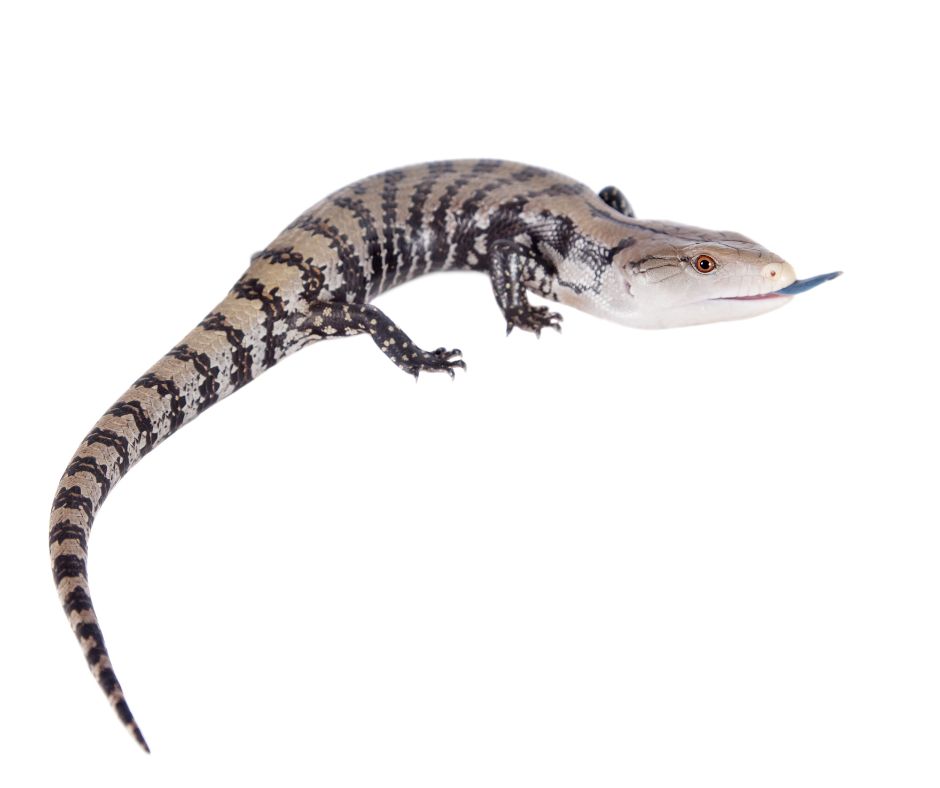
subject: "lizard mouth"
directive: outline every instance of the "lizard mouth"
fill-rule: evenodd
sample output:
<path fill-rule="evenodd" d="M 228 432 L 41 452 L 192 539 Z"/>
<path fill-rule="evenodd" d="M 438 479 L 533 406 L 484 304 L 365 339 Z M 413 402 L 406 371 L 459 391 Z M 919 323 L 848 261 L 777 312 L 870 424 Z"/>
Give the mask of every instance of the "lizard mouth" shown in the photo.
<path fill-rule="evenodd" d="M 781 289 L 764 294 L 758 295 L 731 297 L 724 297 L 715 300 L 739 300 L 744 301 L 763 300 L 795 295 L 812 289 L 825 282 L 836 278 L 843 273 L 840 271 L 836 271 L 801 280 L 797 280 L 791 284 Z"/>

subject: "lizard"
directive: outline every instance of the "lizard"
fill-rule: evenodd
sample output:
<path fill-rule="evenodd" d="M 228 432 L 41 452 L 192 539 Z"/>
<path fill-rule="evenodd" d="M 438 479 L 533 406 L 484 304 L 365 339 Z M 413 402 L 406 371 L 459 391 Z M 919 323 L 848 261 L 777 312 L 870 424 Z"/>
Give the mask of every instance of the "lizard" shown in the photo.
<path fill-rule="evenodd" d="M 422 275 L 447 270 L 477 271 L 488 275 L 507 330 L 560 330 L 562 315 L 529 301 L 528 293 L 630 326 L 653 329 L 752 317 L 778 308 L 841 271 L 798 281 L 790 263 L 743 235 L 668 222 L 637 219 L 622 191 L 611 186 L 596 193 L 580 182 L 545 169 L 500 160 L 435 161 L 391 170 L 358 181 L 327 196 L 290 223 L 271 244 L 251 257 L 250 265 L 225 298 L 195 328 L 137 380 L 94 425 L 69 462 L 54 497 L 49 528 L 50 557 L 58 595 L 92 673 L 120 719 L 144 750 L 150 750 L 128 705 L 109 656 L 90 595 L 86 563 L 91 525 L 108 493 L 140 459 L 185 424 L 298 349 L 324 339 L 367 334 L 390 361 L 417 378 L 421 372 L 454 373 L 466 367 L 460 349 L 423 350 L 371 301 L 387 290 Z"/>

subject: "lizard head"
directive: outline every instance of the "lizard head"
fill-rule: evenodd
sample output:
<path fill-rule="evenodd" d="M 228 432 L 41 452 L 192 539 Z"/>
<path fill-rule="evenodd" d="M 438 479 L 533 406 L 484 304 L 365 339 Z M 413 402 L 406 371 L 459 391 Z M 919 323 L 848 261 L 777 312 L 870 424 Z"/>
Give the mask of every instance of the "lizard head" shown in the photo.
<path fill-rule="evenodd" d="M 621 227 L 619 240 L 610 245 L 611 253 L 603 265 L 573 256 L 554 256 L 553 262 L 557 270 L 554 293 L 558 300 L 585 311 L 634 327 L 657 328 L 693 325 L 752 317 L 778 308 L 790 302 L 794 296 L 840 274 L 835 272 L 799 281 L 792 266 L 780 257 L 742 235 L 728 232 L 716 232 L 688 226 L 629 219 L 630 233 L 625 235 Z"/>

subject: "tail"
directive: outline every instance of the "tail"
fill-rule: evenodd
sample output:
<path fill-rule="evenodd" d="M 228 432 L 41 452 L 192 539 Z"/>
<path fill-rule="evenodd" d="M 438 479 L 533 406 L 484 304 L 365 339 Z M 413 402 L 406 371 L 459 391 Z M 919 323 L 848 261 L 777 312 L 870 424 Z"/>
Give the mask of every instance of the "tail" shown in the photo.
<path fill-rule="evenodd" d="M 261 259 L 239 281 L 227 298 L 175 347 L 143 375 L 97 422 L 75 453 L 60 482 L 52 507 L 49 536 L 53 574 L 62 604 L 92 672 L 121 721 L 145 751 L 150 751 L 127 703 L 108 654 L 91 599 L 86 567 L 88 541 L 93 520 L 109 492 L 139 459 L 205 409 L 242 386 L 283 357 L 312 339 L 294 330 L 297 303 L 282 266 L 274 266 Z M 261 264 L 270 265 L 266 273 L 255 269 Z"/>

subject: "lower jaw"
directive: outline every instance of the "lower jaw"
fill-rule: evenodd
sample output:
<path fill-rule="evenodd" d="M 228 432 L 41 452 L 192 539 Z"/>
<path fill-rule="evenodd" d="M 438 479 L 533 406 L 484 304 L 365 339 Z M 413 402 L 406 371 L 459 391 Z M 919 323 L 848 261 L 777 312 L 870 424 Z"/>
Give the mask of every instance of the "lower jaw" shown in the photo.
<path fill-rule="evenodd" d="M 637 328 L 653 329 L 688 326 L 744 319 L 761 315 L 779 308 L 788 303 L 792 296 L 773 296 L 712 299 L 666 310 L 647 313 L 640 311 L 615 317 L 618 322 Z"/>
<path fill-rule="evenodd" d="M 727 297 L 712 300 L 729 301 L 753 301 L 786 298 L 786 296 L 782 296 L 776 293 L 768 293 L 766 294 L 749 296 Z"/>

